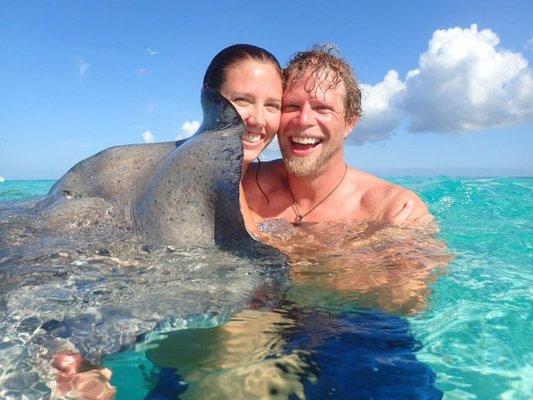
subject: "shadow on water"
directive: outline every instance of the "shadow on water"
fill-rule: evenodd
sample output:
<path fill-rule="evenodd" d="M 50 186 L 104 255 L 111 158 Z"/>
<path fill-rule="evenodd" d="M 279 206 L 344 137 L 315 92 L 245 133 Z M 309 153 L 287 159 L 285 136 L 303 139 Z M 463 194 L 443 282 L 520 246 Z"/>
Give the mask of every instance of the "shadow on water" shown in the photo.
<path fill-rule="evenodd" d="M 306 224 L 295 226 L 278 221 L 270 221 L 262 226 L 263 240 L 282 250 L 291 260 L 291 287 L 274 309 L 268 300 L 272 294 L 267 288 L 257 289 L 248 308 L 236 314 L 224 326 L 193 325 L 188 329 L 150 334 L 137 344 L 135 349 L 108 357 L 105 363 L 117 373 L 112 383 L 118 385 L 118 399 L 293 398 L 321 399 L 325 398 L 376 399 L 404 398 L 409 399 L 439 399 L 443 394 L 434 386 L 435 375 L 431 369 L 416 359 L 416 353 L 421 344 L 412 336 L 408 322 L 403 316 L 421 311 L 427 304 L 430 283 L 446 264 L 450 257 L 445 246 L 433 238 L 434 229 L 412 229 L 363 224 L 356 226 L 324 224 Z M 133 374 L 122 375 L 123 367 Z"/>

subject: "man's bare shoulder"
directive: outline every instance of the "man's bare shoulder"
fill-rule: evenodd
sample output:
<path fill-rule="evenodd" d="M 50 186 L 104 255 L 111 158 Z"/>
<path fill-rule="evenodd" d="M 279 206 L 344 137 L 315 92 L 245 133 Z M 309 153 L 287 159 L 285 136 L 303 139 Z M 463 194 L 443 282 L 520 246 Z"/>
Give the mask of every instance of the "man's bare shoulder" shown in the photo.
<path fill-rule="evenodd" d="M 357 171 L 356 176 L 360 186 L 361 194 L 361 206 L 365 208 L 375 219 L 387 222 L 396 222 L 413 221 L 430 214 L 427 208 L 418 195 L 411 190 L 364 172 Z"/>

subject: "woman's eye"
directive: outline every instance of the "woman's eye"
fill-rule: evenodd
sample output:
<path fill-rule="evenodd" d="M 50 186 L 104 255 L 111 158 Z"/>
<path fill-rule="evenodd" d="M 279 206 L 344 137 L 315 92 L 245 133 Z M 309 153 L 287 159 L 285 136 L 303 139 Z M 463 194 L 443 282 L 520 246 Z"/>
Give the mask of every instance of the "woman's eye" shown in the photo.
<path fill-rule="evenodd" d="M 249 103 L 248 99 L 239 97 L 238 98 L 234 98 L 233 101 L 234 102 L 240 105 L 245 105 Z"/>
<path fill-rule="evenodd" d="M 267 109 L 270 111 L 275 112 L 280 111 L 282 105 L 273 103 L 271 104 L 266 104 Z"/>

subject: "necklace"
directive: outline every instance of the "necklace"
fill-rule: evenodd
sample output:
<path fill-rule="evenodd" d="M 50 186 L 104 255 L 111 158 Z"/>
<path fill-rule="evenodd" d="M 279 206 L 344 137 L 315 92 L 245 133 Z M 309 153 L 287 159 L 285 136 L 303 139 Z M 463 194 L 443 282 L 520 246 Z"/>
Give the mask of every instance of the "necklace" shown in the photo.
<path fill-rule="evenodd" d="M 291 206 L 295 215 L 294 223 L 301 223 L 306 216 L 308 215 L 318 207 L 335 192 L 342 183 L 347 173 L 348 166 L 345 163 L 345 170 L 343 175 L 341 179 L 335 187 L 321 200 L 309 210 L 303 214 L 301 214 L 296 202 L 289 183 L 288 176 L 287 179 L 287 187 L 290 194 L 293 202 Z"/>

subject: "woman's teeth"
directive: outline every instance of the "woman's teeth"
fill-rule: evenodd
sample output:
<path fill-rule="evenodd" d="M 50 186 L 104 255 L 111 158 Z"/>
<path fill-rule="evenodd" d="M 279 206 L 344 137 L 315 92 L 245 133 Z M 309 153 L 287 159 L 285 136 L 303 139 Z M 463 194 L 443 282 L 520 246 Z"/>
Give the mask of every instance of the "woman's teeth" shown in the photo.
<path fill-rule="evenodd" d="M 244 140 L 251 143 L 255 143 L 260 141 L 261 139 L 261 135 L 259 134 L 246 133 L 243 137 Z"/>

